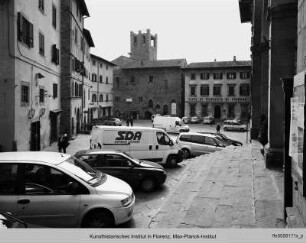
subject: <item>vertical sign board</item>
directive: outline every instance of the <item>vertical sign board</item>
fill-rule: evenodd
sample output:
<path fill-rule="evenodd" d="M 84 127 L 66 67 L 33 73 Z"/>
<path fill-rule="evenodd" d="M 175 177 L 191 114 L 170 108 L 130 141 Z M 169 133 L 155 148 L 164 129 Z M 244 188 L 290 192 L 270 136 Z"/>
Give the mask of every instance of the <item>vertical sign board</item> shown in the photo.
<path fill-rule="evenodd" d="M 304 116 L 305 94 L 305 70 L 296 75 L 294 79 L 293 98 L 291 98 L 291 116 L 290 135 L 289 150 L 289 154 L 292 159 L 292 167 L 293 175 L 296 179 L 302 183 L 303 179 L 303 153 L 304 131 Z"/>

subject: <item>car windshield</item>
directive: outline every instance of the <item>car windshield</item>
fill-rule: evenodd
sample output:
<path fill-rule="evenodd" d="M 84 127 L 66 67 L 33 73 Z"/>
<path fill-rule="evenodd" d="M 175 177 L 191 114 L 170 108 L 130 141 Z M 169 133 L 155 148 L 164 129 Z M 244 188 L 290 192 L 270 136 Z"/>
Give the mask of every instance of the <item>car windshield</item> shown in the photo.
<path fill-rule="evenodd" d="M 80 160 L 75 157 L 72 156 L 63 162 L 58 166 L 72 173 L 79 178 L 88 184 L 92 186 L 96 186 L 100 185 L 105 182 L 106 178 L 106 175 L 101 172 L 102 171 L 95 170 L 86 163 L 81 160 Z"/>
<path fill-rule="evenodd" d="M 227 144 L 229 143 L 225 141 L 220 139 L 221 138 L 217 137 L 215 139 L 218 144 L 218 146 L 222 146 L 220 147 L 225 146 L 227 146 L 231 144 Z"/>
<path fill-rule="evenodd" d="M 136 158 L 132 158 L 129 154 L 124 151 L 122 151 L 122 155 L 123 154 L 129 158 L 129 159 L 138 164 L 142 163 L 140 162 L 142 161 Z"/>

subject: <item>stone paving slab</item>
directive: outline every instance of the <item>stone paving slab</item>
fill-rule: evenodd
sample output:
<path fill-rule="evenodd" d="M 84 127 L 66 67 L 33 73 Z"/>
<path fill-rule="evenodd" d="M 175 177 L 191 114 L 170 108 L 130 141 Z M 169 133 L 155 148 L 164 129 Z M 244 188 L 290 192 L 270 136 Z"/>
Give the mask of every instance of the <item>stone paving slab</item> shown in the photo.
<path fill-rule="evenodd" d="M 283 210 L 282 199 L 282 191 L 278 188 L 282 180 L 282 175 L 273 173 L 269 170 L 265 168 L 263 158 L 260 152 L 260 145 L 256 143 L 239 147 L 229 148 L 217 153 L 202 156 L 195 158 L 186 170 L 187 177 L 180 181 L 176 190 L 165 202 L 161 210 L 156 216 L 160 221 L 150 225 L 153 228 L 275 228 L 284 227 L 282 215 Z"/>

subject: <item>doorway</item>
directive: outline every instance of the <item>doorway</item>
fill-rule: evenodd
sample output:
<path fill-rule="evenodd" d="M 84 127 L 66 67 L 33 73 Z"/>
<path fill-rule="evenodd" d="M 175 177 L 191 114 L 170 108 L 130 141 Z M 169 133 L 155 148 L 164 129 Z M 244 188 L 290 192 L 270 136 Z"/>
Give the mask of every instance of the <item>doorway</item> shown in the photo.
<path fill-rule="evenodd" d="M 40 121 L 36 121 L 38 122 L 33 122 L 31 125 L 31 133 L 30 150 L 33 151 L 40 151 Z"/>
<path fill-rule="evenodd" d="M 221 107 L 218 105 L 217 104 L 214 108 L 214 118 L 216 119 L 220 119 L 221 117 Z"/>

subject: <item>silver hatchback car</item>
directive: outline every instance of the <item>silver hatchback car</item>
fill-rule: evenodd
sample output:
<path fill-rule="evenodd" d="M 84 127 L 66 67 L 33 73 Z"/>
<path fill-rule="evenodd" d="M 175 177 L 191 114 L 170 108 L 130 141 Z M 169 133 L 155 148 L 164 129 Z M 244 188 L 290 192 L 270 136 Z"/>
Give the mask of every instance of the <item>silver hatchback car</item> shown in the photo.
<path fill-rule="evenodd" d="M 181 133 L 177 138 L 176 142 L 183 152 L 183 156 L 185 159 L 193 156 L 197 156 L 210 153 L 224 149 L 226 146 L 217 136 L 210 134 L 206 134 L 194 133 L 191 132 L 187 133 Z"/>
<path fill-rule="evenodd" d="M 0 212 L 10 212 L 19 219 L 29 223 L 46 227 L 64 228 L 69 227 L 83 227 L 94 228 L 111 227 L 129 221 L 132 217 L 133 210 L 135 203 L 135 197 L 131 188 L 127 183 L 121 180 L 93 169 L 88 165 L 72 156 L 65 154 L 50 152 L 9 152 L 0 154 Z"/>

